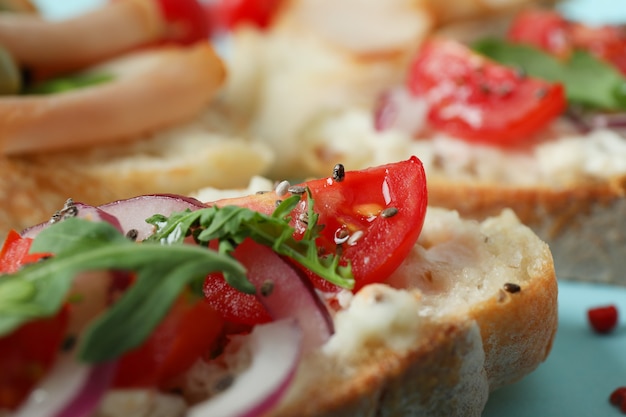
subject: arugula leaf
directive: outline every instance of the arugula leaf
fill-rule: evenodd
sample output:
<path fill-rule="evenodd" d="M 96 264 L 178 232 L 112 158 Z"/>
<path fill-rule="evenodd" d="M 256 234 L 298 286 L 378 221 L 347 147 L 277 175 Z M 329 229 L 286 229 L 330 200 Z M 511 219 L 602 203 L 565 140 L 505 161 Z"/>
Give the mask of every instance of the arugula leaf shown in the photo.
<path fill-rule="evenodd" d="M 626 79 L 616 68 L 584 51 L 580 50 L 574 51 L 568 60 L 560 60 L 551 55 L 532 46 L 528 45 L 512 43 L 502 39 L 488 38 L 479 41 L 472 46 L 476 51 L 503 64 L 521 68 L 529 75 L 551 81 L 560 82 L 565 86 L 567 98 L 570 103 L 603 110 L 626 110 Z"/>
<path fill-rule="evenodd" d="M 97 270 L 128 270 L 137 272 L 135 283 L 123 296 L 92 325 L 81 340 L 78 357 L 88 362 L 100 362 L 112 359 L 141 344 L 160 322 L 184 287 L 198 281 L 202 282 L 208 272 L 222 271 L 245 280 L 245 268 L 232 258 L 208 249 L 192 245 L 165 246 L 158 244 L 137 244 L 127 239 L 111 225 L 105 222 L 91 222 L 83 219 L 71 218 L 42 230 L 32 245 L 32 251 L 54 252 L 55 256 L 44 261 L 24 266 L 18 273 L 0 278 L 0 336 L 8 334 L 19 326 L 33 319 L 51 316 L 57 312 L 67 296 L 73 280 L 79 272 Z"/>
<path fill-rule="evenodd" d="M 350 289 L 355 285 L 350 265 L 345 266 L 339 265 L 340 257 L 335 255 L 319 256 L 315 240 L 319 233 L 320 227 L 317 223 L 318 215 L 313 210 L 313 201 L 307 189 L 308 205 L 308 225 L 302 240 L 296 240 L 293 236 L 294 228 L 288 225 L 288 216 L 302 198 L 298 194 L 283 200 L 271 216 L 237 206 L 212 207 L 175 214 L 169 218 L 159 215 L 151 217 L 147 222 L 156 225 L 157 231 L 146 240 L 167 243 L 180 243 L 188 236 L 192 235 L 197 243 L 206 245 L 213 240 L 219 240 L 219 252 L 230 255 L 237 245 L 248 237 L 259 243 L 271 247 L 276 253 L 289 257 L 326 280 L 339 286 Z M 245 293 L 255 293 L 256 289 L 247 279 L 241 281 L 239 276 L 235 276 L 225 273 L 224 277 L 230 285 Z"/>

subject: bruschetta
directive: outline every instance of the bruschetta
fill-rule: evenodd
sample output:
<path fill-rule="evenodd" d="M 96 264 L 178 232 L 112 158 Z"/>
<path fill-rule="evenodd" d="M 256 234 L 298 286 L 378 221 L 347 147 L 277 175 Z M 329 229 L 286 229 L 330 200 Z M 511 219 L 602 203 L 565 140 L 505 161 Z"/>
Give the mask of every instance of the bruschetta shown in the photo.
<path fill-rule="evenodd" d="M 559 275 L 565 279 L 624 283 L 622 273 L 626 237 L 621 233 L 625 170 L 622 162 L 625 146 L 621 121 L 624 76 L 617 61 L 625 44 L 623 32 L 618 27 L 593 29 L 579 22 L 570 22 L 550 8 L 544 21 L 540 12 L 533 14 L 536 24 L 515 22 L 533 12 L 508 16 L 502 35 L 515 31 L 505 47 L 502 38 L 475 43 L 476 37 L 462 36 L 473 43 L 452 45 L 451 28 L 424 42 L 399 61 L 365 61 L 362 55 L 348 52 L 308 27 L 287 27 L 288 22 L 267 33 L 242 30 L 234 36 L 244 52 L 254 48 L 257 54 L 235 55 L 230 66 L 236 71 L 243 59 L 256 59 L 268 68 L 278 63 L 286 71 L 274 79 L 271 71 L 252 77 L 242 69 L 240 84 L 227 86 L 234 108 L 242 103 L 241 86 L 256 85 L 258 101 L 240 106 L 250 119 L 250 129 L 263 135 L 266 141 L 279 150 L 279 157 L 293 163 L 279 165 L 280 175 L 289 176 L 290 168 L 306 166 L 311 175 L 319 175 L 341 161 L 357 168 L 401 159 L 406 155 L 419 154 L 428 170 L 431 203 L 459 210 L 463 215 L 480 219 L 510 207 L 551 246 Z M 558 33 L 551 38 L 565 42 L 563 51 L 540 51 L 541 43 L 531 46 L 522 44 L 549 38 L 551 29 Z M 301 49 L 291 50 L 288 32 L 304 39 Z M 295 104 L 283 107 L 279 99 L 291 94 L 299 97 Z M 445 52 L 448 47 L 466 56 L 458 62 Z M 466 74 L 454 74 L 458 68 L 470 69 Z M 537 34 L 537 39 L 521 39 L 528 34 Z M 482 106 L 493 108 L 491 113 L 482 113 Z M 482 69 L 492 75 L 477 76 Z M 237 73 L 228 82 L 239 81 Z"/>
<path fill-rule="evenodd" d="M 230 116 L 213 105 L 226 76 L 224 65 L 208 38 L 207 20 L 201 5 L 195 0 L 184 1 L 130 0 L 109 3 L 87 14 L 64 20 L 49 20 L 35 13 L 0 12 L 0 40 L 4 69 L 14 68 L 16 91 L 4 91 L 0 98 L 0 164 L 3 174 L 0 180 L 0 229 L 4 235 L 10 227 L 23 227 L 43 220 L 70 195 L 97 204 L 141 194 L 159 192 L 186 193 L 205 185 L 241 188 L 254 175 L 262 174 L 274 158 L 269 149 L 245 136 L 235 123 L 226 123 Z"/>
<path fill-rule="evenodd" d="M 425 173 L 418 158 L 355 172 L 337 167 L 331 176 L 294 185 L 257 180 L 255 194 L 202 203 L 198 199 L 171 195 L 140 196 L 95 207 L 70 200 L 45 223 L 9 235 L 1 253 L 0 302 L 5 313 L 0 318 L 0 406 L 14 416 L 91 415 L 109 417 L 136 414 L 155 416 L 302 416 L 361 415 L 480 416 L 490 392 L 532 372 L 548 356 L 556 329 L 556 280 L 549 248 L 509 210 L 482 222 L 462 219 L 456 212 L 428 206 Z M 212 199 L 215 190 L 203 189 L 195 196 Z M 42 372 L 35 375 L 26 371 L 37 365 Z"/>

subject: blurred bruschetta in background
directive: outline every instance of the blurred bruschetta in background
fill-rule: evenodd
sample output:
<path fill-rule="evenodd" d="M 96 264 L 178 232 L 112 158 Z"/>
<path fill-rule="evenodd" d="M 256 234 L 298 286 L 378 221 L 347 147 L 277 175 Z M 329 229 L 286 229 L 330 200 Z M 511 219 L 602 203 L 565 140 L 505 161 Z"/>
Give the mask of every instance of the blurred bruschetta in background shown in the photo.
<path fill-rule="evenodd" d="M 236 123 L 224 123 L 229 115 L 210 108 L 226 77 L 224 65 L 209 40 L 209 23 L 202 5 L 194 0 L 122 0 L 111 2 L 83 15 L 60 20 L 49 20 L 37 13 L 0 12 L 0 45 L 4 91 L 0 98 L 0 200 L 4 209 L 0 212 L 0 231 L 46 219 L 66 198 L 103 202 L 139 194 L 162 192 L 185 193 L 203 186 L 242 186 L 251 176 L 263 173 L 272 160 L 272 154 L 264 145 L 255 143 L 240 134 Z"/>
<path fill-rule="evenodd" d="M 225 86 L 226 103 L 247 118 L 249 130 L 272 146 L 283 163 L 272 166 L 273 176 L 286 177 L 305 166 L 311 176 L 320 175 L 339 163 L 362 168 L 415 155 L 422 157 L 428 173 L 432 204 L 447 206 L 479 219 L 509 207 L 551 245 L 560 278 L 625 283 L 622 273 L 626 256 L 624 227 L 625 191 L 624 86 L 626 79 L 619 62 L 626 45 L 624 30 L 618 27 L 595 27 L 567 20 L 551 2 L 498 2 L 491 11 L 484 2 L 464 2 L 465 8 L 439 8 L 426 1 L 362 2 L 358 8 L 349 0 L 332 2 L 288 1 L 269 27 L 261 30 L 243 26 L 233 32 L 233 46 L 227 65 L 231 76 Z M 539 48 L 551 46 L 541 39 L 549 39 L 562 48 L 561 53 Z M 332 9 L 332 19 L 320 18 Z"/>

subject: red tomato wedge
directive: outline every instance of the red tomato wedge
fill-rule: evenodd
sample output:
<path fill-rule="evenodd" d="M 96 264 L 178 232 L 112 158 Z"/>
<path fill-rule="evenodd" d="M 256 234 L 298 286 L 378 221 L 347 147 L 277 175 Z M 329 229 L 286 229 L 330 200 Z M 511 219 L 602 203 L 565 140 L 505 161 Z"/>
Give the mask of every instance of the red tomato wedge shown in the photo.
<path fill-rule="evenodd" d="M 8 233 L 8 234 L 0 253 L 0 273 L 12 273 L 17 271 L 22 265 L 36 261 L 49 255 L 50 254 L 29 254 L 29 250 L 33 239 L 28 238 L 24 238 L 17 232 L 13 230 Z"/>
<path fill-rule="evenodd" d="M 244 24 L 257 27 L 263 29 L 267 28 L 271 23 L 278 10 L 282 4 L 284 0 L 218 0 L 207 4 L 207 11 L 210 21 L 214 22 L 214 26 L 226 30 L 232 30 L 238 26 Z"/>
<path fill-rule="evenodd" d="M 12 409 L 19 405 L 29 392 L 51 367 L 56 357 L 64 338 L 69 321 L 68 309 L 64 307 L 54 317 L 34 321 L 26 324 L 11 334 L 0 339 L 0 409 L 5 408 Z M 47 254 L 28 254 L 33 239 L 23 238 L 16 231 L 10 231 L 0 252 L 0 273 L 9 273 L 16 272 L 22 265 L 36 261 Z"/>
<path fill-rule="evenodd" d="M 62 345 L 69 322 L 69 313 L 66 305 L 55 316 L 47 319 L 40 319 L 26 324 L 7 336 L 0 338 L 0 409 L 14 409 L 21 403 L 52 366 Z"/>
<path fill-rule="evenodd" d="M 558 56 L 565 57 L 571 52 L 571 47 L 568 33 L 568 22 L 558 12 L 550 10 L 531 9 L 518 14 L 508 30 L 507 37 L 514 42 L 529 44 Z"/>
<path fill-rule="evenodd" d="M 127 353 L 120 359 L 113 385 L 120 388 L 139 387 L 166 387 L 168 381 L 184 372 L 198 359 L 211 350 L 221 334 L 224 324 L 216 310 L 203 300 L 192 299 L 184 295 L 179 298 L 163 321 L 158 326 L 149 338 L 138 348 Z"/>
<path fill-rule="evenodd" d="M 299 185 L 309 187 L 314 203 L 314 210 L 319 216 L 318 225 L 325 225 L 317 242 L 322 253 L 340 253 L 342 264 L 350 262 L 355 280 L 354 292 L 371 283 L 385 281 L 402 262 L 414 245 L 421 231 L 426 213 L 427 197 L 426 178 L 422 164 L 416 156 L 408 160 L 359 171 L 348 171 L 341 181 L 330 178 L 316 179 Z M 220 275 L 212 274 L 206 279 L 205 292 L 210 303 L 231 319 L 236 315 L 241 322 L 252 324 L 269 319 L 259 302 L 252 296 L 245 296 L 224 283 Z M 221 200 L 214 203 L 220 206 L 231 205 L 246 207 L 268 214 L 272 213 L 279 198 L 275 192 L 271 192 L 239 198 Z M 306 228 L 307 198 L 305 194 L 291 216 L 296 238 L 301 238 Z M 326 291 L 338 291 L 337 287 L 307 271 L 317 288 Z M 217 302 L 217 300 L 237 299 L 237 303 Z"/>
<path fill-rule="evenodd" d="M 494 62 L 472 51 L 456 41 L 433 39 L 425 43 L 411 64 L 407 84 L 412 95 L 425 98 L 429 106 L 427 117 L 430 124 L 438 130 L 463 139 L 503 146 L 514 146 L 522 144 L 563 112 L 566 107 L 565 93 L 562 85 L 525 76 L 514 69 Z"/>
<path fill-rule="evenodd" d="M 569 21 L 556 11 L 536 9 L 524 11 L 518 15 L 512 23 L 507 36 L 512 41 L 529 44 L 560 57 L 565 58 L 575 49 L 584 50 L 616 67 L 620 71 L 626 75 L 626 27 L 606 25 L 602 26 L 591 26 L 578 22 Z"/>
<path fill-rule="evenodd" d="M 204 40 L 208 40 L 211 28 L 203 6 L 196 0 L 157 0 L 163 14 L 169 25 L 168 32 L 166 35 L 166 39 L 182 44 L 192 44 L 198 41 Z"/>

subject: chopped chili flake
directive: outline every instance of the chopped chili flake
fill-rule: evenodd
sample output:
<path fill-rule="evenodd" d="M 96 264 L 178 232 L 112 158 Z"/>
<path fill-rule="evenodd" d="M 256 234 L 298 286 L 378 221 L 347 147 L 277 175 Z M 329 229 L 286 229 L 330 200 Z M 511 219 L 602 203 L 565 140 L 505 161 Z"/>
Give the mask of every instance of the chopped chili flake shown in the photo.
<path fill-rule="evenodd" d="M 626 398 L 626 386 L 621 386 L 623 387 L 619 387 L 612 392 L 609 399 L 611 404 L 619 406 L 623 403 L 625 398 Z"/>
<path fill-rule="evenodd" d="M 621 386 L 614 390 L 611 394 L 609 398 L 610 403 L 620 408 L 623 413 L 626 413 L 626 386 Z"/>
<path fill-rule="evenodd" d="M 589 309 L 587 313 L 589 322 L 593 329 L 598 333 L 609 333 L 614 329 L 618 321 L 618 309 L 613 305 L 609 305 L 605 306 L 597 307 Z"/>

